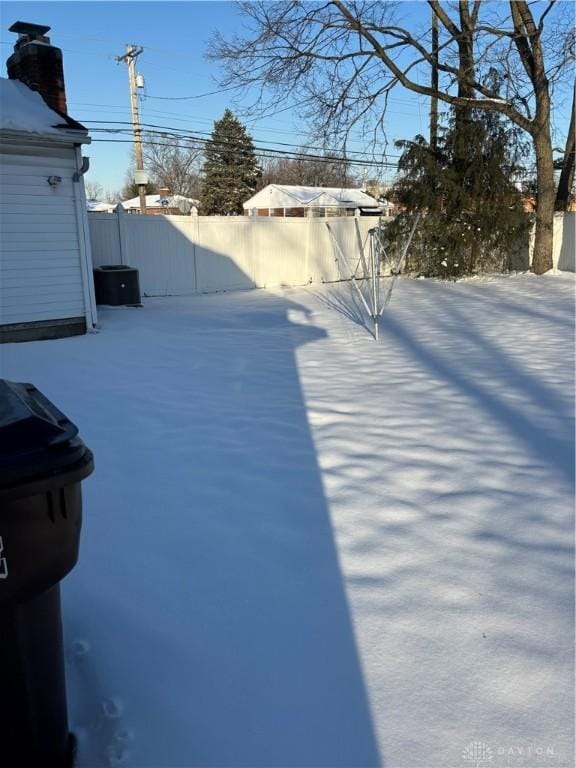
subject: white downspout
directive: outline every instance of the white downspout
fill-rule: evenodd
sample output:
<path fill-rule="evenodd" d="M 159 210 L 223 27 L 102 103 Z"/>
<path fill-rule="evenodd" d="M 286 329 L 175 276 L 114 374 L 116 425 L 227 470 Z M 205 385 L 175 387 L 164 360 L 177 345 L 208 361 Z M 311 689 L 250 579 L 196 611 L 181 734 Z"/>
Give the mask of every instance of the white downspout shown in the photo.
<path fill-rule="evenodd" d="M 75 155 L 75 165 L 78 170 L 77 180 L 73 180 L 74 197 L 80 253 L 80 260 L 87 331 L 92 331 L 97 325 L 97 313 L 93 277 L 93 267 L 90 238 L 89 234 L 85 193 L 82 175 L 83 162 L 81 145 L 76 145 L 74 149 Z"/>

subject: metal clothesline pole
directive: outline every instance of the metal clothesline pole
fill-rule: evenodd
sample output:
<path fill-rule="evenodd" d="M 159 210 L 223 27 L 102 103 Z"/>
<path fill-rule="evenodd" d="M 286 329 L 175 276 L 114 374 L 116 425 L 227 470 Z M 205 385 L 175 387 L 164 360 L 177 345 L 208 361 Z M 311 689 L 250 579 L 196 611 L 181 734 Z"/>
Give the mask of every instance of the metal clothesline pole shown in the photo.
<path fill-rule="evenodd" d="M 343 261 L 347 268 L 351 273 L 351 279 L 358 292 L 362 302 L 368 314 L 372 314 L 369 306 L 365 299 L 356 279 L 355 273 L 351 272 L 349 263 L 343 252 L 330 227 L 328 223 L 326 223 L 329 232 L 332 240 Z"/>
<path fill-rule="evenodd" d="M 352 271 L 350 264 L 327 221 L 326 225 L 334 247 L 350 275 L 350 279 L 353 284 L 364 307 L 373 324 L 373 333 L 375 340 L 379 340 L 379 320 L 391 298 L 392 292 L 403 267 L 420 218 L 419 212 L 415 217 L 410 231 L 395 267 L 392 267 L 392 281 L 381 303 L 380 266 L 383 253 L 387 262 L 392 266 L 390 259 L 384 247 L 381 230 L 382 226 L 381 222 L 368 233 L 370 238 L 368 260 L 364 251 L 364 245 L 361 240 L 358 222 L 355 223 L 358 244 L 360 255 L 356 270 Z M 358 282 L 356 275 L 360 263 L 362 263 L 365 279 L 369 280 L 369 298 L 367 299 Z"/>
<path fill-rule="evenodd" d="M 392 282 L 380 310 L 379 315 L 382 315 L 385 308 L 389 302 L 393 290 L 402 269 L 410 246 L 418 224 L 420 219 L 421 214 L 417 213 L 414 220 L 409 236 L 405 244 L 401 255 L 394 270 L 394 274 Z"/>
<path fill-rule="evenodd" d="M 373 239 L 371 237 L 370 246 L 370 263 L 372 290 L 372 316 L 375 340 L 378 340 L 379 336 L 379 328 L 378 324 L 379 320 L 378 303 L 378 277 L 376 265 L 376 257 Z"/>

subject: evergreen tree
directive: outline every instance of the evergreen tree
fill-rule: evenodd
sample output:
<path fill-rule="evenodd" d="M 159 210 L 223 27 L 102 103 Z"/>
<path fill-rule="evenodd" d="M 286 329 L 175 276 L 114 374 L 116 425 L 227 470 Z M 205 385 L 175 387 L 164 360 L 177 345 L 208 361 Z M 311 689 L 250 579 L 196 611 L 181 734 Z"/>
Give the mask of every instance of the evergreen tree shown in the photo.
<path fill-rule="evenodd" d="M 257 162 L 252 141 L 243 124 L 227 108 L 222 118 L 214 123 L 212 135 L 205 148 L 205 160 L 202 170 L 202 190 L 200 203 L 202 212 L 209 215 L 237 215 L 243 213 L 242 204 L 255 193 L 262 171 Z"/>
<path fill-rule="evenodd" d="M 520 266 L 519 255 L 526 244 L 529 219 L 523 210 L 522 195 L 516 182 L 522 169 L 521 160 L 526 157 L 527 147 L 520 139 L 518 130 L 496 113 L 471 110 L 465 122 L 457 121 L 453 113 L 434 150 L 421 135 L 409 142 L 398 142 L 397 146 L 404 150 L 399 162 L 399 178 L 393 189 L 394 198 L 406 209 L 386 230 L 391 249 L 395 242 L 401 241 L 410 225 L 410 216 L 419 211 L 422 215 L 407 264 L 408 271 L 417 271 L 424 275 L 450 278 L 495 269 L 508 269 Z"/>

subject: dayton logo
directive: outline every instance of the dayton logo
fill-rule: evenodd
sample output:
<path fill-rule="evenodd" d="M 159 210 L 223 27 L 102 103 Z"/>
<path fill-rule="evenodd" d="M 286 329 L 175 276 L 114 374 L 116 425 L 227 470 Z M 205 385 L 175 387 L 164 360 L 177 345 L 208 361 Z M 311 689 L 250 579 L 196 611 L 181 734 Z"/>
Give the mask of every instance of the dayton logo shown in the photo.
<path fill-rule="evenodd" d="M 485 743 L 480 741 L 472 742 L 463 750 L 462 757 L 469 765 L 475 768 L 481 768 L 489 764 L 493 759 L 493 751 L 491 747 Z"/>

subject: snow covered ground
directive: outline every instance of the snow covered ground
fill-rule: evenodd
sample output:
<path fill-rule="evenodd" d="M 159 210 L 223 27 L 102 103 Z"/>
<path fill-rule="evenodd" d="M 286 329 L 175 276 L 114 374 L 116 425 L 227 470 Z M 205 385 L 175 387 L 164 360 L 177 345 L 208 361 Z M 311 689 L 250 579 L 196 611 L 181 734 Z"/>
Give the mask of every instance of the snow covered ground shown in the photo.
<path fill-rule="evenodd" d="M 80 563 L 65 582 L 63 593 L 72 722 L 80 743 L 80 768 L 127 765 L 134 768 L 382 766 L 405 768 L 573 766 L 573 510 L 574 280 L 570 275 L 536 277 L 525 275 L 456 283 L 401 280 L 384 316 L 379 344 L 368 334 L 350 284 L 145 301 L 144 309 L 101 309 L 101 333 L 80 338 L 5 346 L 0 353 L 4 378 L 35 383 L 77 424 L 96 457 L 96 472 L 84 484 L 84 523 Z"/>

